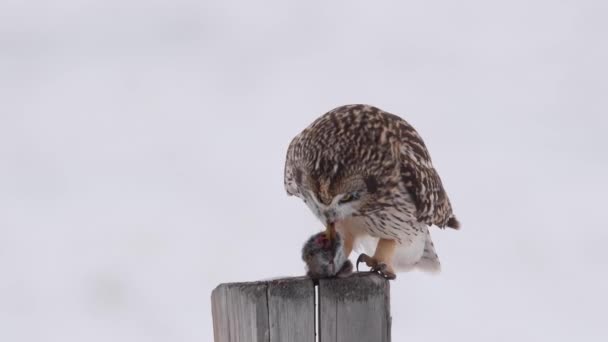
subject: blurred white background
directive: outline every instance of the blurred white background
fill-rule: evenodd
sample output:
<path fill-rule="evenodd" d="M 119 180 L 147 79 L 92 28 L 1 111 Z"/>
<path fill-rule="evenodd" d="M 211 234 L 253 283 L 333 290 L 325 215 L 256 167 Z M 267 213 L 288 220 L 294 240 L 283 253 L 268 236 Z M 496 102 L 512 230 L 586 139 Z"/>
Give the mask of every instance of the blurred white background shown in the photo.
<path fill-rule="evenodd" d="M 444 271 L 439 277 L 417 272 L 402 274 L 391 284 L 394 341 L 606 341 L 606 308 L 608 304 L 608 225 L 605 220 L 608 164 L 608 26 L 606 1 L 481 1 L 207 1 L 203 0 L 145 1 L 92 0 L 34 1 L 0 0 L 0 341 L 212 341 L 210 292 L 219 283 L 304 274 L 299 248 L 309 235 L 322 228 L 303 203 L 284 194 L 282 173 L 285 153 L 290 139 L 322 113 L 346 103 L 370 103 L 408 119 L 424 137 L 463 227 L 461 231 L 432 231 Z"/>

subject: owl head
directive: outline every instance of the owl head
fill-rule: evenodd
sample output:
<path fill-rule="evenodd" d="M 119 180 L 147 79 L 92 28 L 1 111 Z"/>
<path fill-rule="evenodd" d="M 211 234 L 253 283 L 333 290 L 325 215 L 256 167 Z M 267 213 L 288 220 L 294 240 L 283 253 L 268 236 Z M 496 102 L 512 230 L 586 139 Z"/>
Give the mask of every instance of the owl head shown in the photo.
<path fill-rule="evenodd" d="M 299 196 L 320 220 L 328 227 L 334 222 L 354 216 L 362 216 L 374 210 L 385 201 L 391 199 L 386 192 L 390 189 L 398 162 L 397 135 L 389 129 L 389 118 L 377 118 L 377 109 L 364 106 L 350 106 L 327 113 L 316 120 L 293 139 L 288 148 L 285 167 L 285 186 L 288 194 Z"/>
<path fill-rule="evenodd" d="M 362 215 L 372 209 L 372 205 L 377 205 L 377 198 L 378 182 L 375 176 L 361 173 L 361 174 L 354 173 L 347 176 L 342 176 L 338 174 L 333 176 L 327 176 L 313 172 L 307 172 L 300 170 L 296 170 L 295 180 L 298 185 L 298 191 L 297 196 L 301 198 L 314 214 L 317 217 L 327 226 L 344 219 L 354 216 Z"/>

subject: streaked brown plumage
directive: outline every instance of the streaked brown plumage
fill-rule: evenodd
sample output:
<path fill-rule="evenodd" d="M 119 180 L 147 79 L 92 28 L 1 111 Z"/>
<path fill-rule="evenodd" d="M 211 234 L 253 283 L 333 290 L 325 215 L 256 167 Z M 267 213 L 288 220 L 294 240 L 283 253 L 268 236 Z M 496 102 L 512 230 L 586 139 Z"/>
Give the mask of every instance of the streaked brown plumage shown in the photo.
<path fill-rule="evenodd" d="M 417 267 L 438 271 L 439 263 L 427 228 L 431 225 L 458 228 L 459 224 L 453 213 L 450 201 L 445 191 L 440 178 L 432 164 L 430 156 L 422 139 L 412 126 L 399 117 L 372 106 L 364 105 L 348 105 L 336 108 L 323 115 L 293 139 L 288 148 L 285 167 L 285 186 L 287 193 L 302 198 L 316 215 L 328 226 L 334 226 L 346 235 L 345 252 L 349 254 L 354 243 L 367 237 L 380 238 L 374 257 L 367 260 L 369 265 L 384 264 L 387 274 L 394 275 L 393 266 L 403 269 Z"/>

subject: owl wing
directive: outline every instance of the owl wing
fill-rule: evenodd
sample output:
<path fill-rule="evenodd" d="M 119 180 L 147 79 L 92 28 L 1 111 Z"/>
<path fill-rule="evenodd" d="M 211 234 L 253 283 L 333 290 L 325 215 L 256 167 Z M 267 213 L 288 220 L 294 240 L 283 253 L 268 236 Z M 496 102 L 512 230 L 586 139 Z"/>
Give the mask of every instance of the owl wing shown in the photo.
<path fill-rule="evenodd" d="M 435 225 L 442 228 L 446 226 L 454 228 L 458 228 L 459 224 L 453 213 L 450 201 L 445 191 L 441 180 L 433 165 L 429 154 L 423 141 L 416 131 L 407 122 L 401 122 L 401 138 L 399 142 L 399 152 L 401 172 L 401 177 L 409 193 L 413 198 L 417 211 L 417 216 L 418 220 L 429 225 Z"/>
<path fill-rule="evenodd" d="M 298 146 L 300 142 L 300 135 L 297 135 L 291 142 L 288 148 L 286 156 L 286 160 L 284 170 L 284 184 L 286 192 L 290 196 L 294 195 L 298 196 L 300 192 L 298 184 L 297 177 L 301 177 L 301 174 L 297 174 L 299 171 L 296 166 L 298 160 L 301 156 L 300 155 Z"/>

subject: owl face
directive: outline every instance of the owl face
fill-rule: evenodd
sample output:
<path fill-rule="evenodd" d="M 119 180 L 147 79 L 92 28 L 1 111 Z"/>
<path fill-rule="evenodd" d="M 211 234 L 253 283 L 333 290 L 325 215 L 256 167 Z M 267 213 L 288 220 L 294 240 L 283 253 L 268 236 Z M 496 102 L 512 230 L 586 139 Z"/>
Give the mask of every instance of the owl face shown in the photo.
<path fill-rule="evenodd" d="M 328 225 L 355 215 L 358 215 L 363 204 L 367 193 L 363 190 L 355 190 L 333 196 L 327 204 L 322 201 L 319 195 L 311 191 L 306 191 L 303 195 L 303 199 L 304 201 L 316 217 L 319 218 L 324 225 Z"/>
<path fill-rule="evenodd" d="M 317 218 L 326 226 L 352 216 L 364 215 L 369 206 L 368 204 L 374 202 L 374 195 L 377 191 L 378 185 L 374 176 L 351 173 L 346 176 L 330 175 L 329 177 L 312 172 L 296 172 L 295 178 L 298 190 L 297 194 L 306 204 Z"/>

